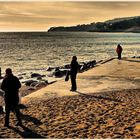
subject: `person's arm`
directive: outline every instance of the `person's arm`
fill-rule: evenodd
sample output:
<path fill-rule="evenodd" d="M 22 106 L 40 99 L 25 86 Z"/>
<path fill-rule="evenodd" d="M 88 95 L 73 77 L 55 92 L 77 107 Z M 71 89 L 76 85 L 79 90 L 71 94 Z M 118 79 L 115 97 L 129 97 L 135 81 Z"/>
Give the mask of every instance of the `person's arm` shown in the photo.
<path fill-rule="evenodd" d="M 18 78 L 16 76 L 16 84 L 18 89 L 21 88 L 21 84 Z"/>
<path fill-rule="evenodd" d="M 21 88 L 21 84 L 18 78 L 18 88 Z"/>
<path fill-rule="evenodd" d="M 117 46 L 116 50 L 117 54 L 119 52 L 119 48 Z"/>
<path fill-rule="evenodd" d="M 2 81 L 1 88 L 4 92 L 6 90 L 5 86 L 6 88 L 5 83 L 5 79 Z"/>

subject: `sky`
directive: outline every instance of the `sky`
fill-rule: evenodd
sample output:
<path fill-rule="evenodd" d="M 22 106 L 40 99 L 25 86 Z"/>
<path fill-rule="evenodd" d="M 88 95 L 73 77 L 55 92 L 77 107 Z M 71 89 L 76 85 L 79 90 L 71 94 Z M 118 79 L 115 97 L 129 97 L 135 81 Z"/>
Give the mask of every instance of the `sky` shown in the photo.
<path fill-rule="evenodd" d="M 15 1 L 0 1 L 0 31 L 47 31 L 50 27 L 63 26 L 71 26 L 81 24 L 88 24 L 94 22 L 100 22 L 105 21 L 111 19 L 123 17 L 140 16 L 140 1 L 134 2 L 128 1 L 124 2 L 120 1 L 114 2 L 106 2 L 104 1 L 100 2 L 90 1 L 88 2 L 84 1 L 78 2 L 80 1 L 41 1 L 43 2 L 35 1 L 21 1 L 23 2 Z"/>

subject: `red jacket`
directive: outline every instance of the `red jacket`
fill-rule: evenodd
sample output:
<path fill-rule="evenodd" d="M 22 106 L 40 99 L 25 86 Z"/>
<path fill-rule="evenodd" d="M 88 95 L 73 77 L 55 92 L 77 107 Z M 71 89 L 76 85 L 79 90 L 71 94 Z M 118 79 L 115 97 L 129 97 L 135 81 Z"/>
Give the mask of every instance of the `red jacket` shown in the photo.
<path fill-rule="evenodd" d="M 117 46 L 116 52 L 119 53 L 121 53 L 123 49 L 122 48 L 121 46 Z"/>

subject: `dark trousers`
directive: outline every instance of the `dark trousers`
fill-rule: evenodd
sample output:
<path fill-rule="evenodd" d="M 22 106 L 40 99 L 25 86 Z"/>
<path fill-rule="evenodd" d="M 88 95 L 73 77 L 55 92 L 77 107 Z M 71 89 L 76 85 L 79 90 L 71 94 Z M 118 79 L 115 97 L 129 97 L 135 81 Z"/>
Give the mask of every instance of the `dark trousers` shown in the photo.
<path fill-rule="evenodd" d="M 72 91 L 76 91 L 77 90 L 76 79 L 76 75 L 71 75 L 71 89 Z"/>
<path fill-rule="evenodd" d="M 121 59 L 121 53 L 118 53 L 118 59 Z"/>
<path fill-rule="evenodd" d="M 20 111 L 19 108 L 18 104 L 10 105 L 12 104 L 6 103 L 5 110 L 6 111 L 5 118 L 5 124 L 8 125 L 9 125 L 9 121 L 10 111 L 13 111 L 16 115 L 16 117 L 19 123 L 21 123 Z"/>

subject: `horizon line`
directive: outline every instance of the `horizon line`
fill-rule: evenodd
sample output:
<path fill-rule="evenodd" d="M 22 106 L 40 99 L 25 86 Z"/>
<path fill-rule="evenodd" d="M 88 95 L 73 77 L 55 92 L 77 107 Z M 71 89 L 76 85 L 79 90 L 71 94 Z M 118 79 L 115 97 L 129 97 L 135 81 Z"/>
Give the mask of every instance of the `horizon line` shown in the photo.
<path fill-rule="evenodd" d="M 89 1 L 83 0 L 0 0 L 0 2 L 140 2 L 140 0 L 134 0 L 136 1 L 128 0 L 87 0 Z"/>

